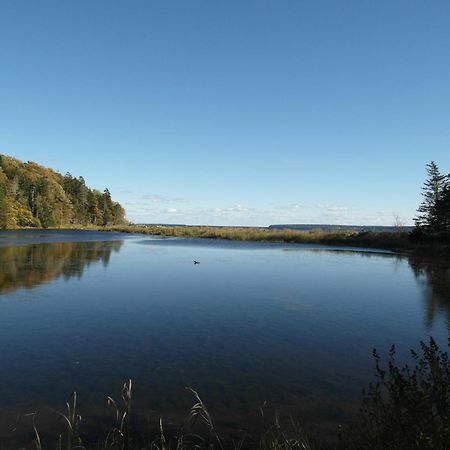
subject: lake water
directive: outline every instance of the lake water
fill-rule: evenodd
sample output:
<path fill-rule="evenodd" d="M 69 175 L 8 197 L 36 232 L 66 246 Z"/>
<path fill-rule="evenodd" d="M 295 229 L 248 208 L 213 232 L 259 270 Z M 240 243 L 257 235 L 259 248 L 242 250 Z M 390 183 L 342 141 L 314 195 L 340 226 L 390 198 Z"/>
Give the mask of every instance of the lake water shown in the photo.
<path fill-rule="evenodd" d="M 17 414 L 49 408 L 62 409 L 70 392 L 77 391 L 87 416 L 103 415 L 106 394 L 119 397 L 121 384 L 130 377 L 135 385 L 135 411 L 142 416 L 180 418 L 194 402 L 192 396 L 184 387 L 189 386 L 197 390 L 219 424 L 230 429 L 258 421 L 259 407 L 265 402 L 299 418 L 309 429 L 330 432 L 347 419 L 358 403 L 361 391 L 373 375 L 372 349 L 376 347 L 384 355 L 394 342 L 401 356 L 431 335 L 444 346 L 449 335 L 450 301 L 450 265 L 448 261 L 401 257 L 387 253 L 326 248 L 322 246 L 245 243 L 188 239 L 160 239 L 144 236 L 90 232 L 21 231 L 0 233 L 0 412 L 2 437 L 13 436 L 12 418 Z"/>

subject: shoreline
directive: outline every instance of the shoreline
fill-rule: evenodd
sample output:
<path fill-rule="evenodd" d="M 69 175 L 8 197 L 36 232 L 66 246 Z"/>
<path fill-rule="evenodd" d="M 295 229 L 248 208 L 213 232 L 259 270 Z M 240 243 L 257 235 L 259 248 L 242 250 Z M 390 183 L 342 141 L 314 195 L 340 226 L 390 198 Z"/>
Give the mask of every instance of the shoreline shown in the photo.
<path fill-rule="evenodd" d="M 316 244 L 341 247 L 347 247 L 386 250 L 398 254 L 431 256 L 442 257 L 450 254 L 450 243 L 433 241 L 417 242 L 411 241 L 409 232 L 402 231 L 394 232 L 377 232 L 369 231 L 365 232 L 347 231 L 297 230 L 242 227 L 176 226 L 146 226 L 124 225 L 100 226 L 78 226 L 65 226 L 57 228 L 21 228 L 6 230 L 4 231 L 25 230 L 66 230 L 116 232 L 131 234 L 154 235 L 164 237 L 197 238 L 204 239 L 219 239 L 233 241 L 303 244 Z"/>

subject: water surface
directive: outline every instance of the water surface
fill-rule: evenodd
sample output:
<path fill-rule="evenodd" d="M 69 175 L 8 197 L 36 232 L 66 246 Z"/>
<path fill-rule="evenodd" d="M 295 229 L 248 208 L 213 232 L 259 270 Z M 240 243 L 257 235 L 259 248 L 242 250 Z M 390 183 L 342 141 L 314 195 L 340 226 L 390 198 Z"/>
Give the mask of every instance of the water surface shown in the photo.
<path fill-rule="evenodd" d="M 373 376 L 371 351 L 375 346 L 383 353 L 395 342 L 401 356 L 431 334 L 443 345 L 448 337 L 450 310 L 450 274 L 448 261 L 401 257 L 383 252 L 347 251 L 311 245 L 290 245 L 186 239 L 161 239 L 112 233 L 23 231 L 0 233 L 0 412 L 29 411 L 48 406 L 61 409 L 70 391 L 77 390 L 87 410 L 95 410 L 93 405 L 104 404 L 106 394 L 118 395 L 122 382 L 131 377 L 135 386 L 136 410 L 176 417 L 192 406 L 192 398 L 184 387 L 191 386 L 198 391 L 219 423 L 232 427 L 243 421 L 256 420 L 260 405 L 266 401 L 294 414 L 313 428 L 329 430 L 346 420 L 359 399 L 361 390 Z"/>

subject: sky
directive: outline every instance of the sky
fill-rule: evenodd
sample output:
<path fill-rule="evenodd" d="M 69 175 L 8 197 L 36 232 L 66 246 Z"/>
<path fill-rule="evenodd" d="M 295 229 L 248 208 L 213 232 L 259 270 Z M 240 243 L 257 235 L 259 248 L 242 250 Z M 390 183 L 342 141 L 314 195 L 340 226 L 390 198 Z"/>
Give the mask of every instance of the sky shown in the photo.
<path fill-rule="evenodd" d="M 109 188 L 114 199 L 122 203 L 132 222 L 262 226 L 279 223 L 314 223 L 392 225 L 396 218 L 410 225 L 421 198 L 421 187 L 426 178 L 425 164 L 434 159 L 444 173 L 450 172 L 450 2 L 446 0 L 328 0 L 177 0 L 66 0 L 0 0 L 0 153 L 83 177 L 91 188 Z"/>

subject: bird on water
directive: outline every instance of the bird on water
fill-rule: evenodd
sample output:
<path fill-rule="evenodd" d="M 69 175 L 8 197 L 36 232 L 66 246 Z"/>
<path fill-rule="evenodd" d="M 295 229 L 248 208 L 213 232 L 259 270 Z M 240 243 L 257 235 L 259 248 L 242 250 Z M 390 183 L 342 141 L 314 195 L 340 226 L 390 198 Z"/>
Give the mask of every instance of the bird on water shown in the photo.
<path fill-rule="evenodd" d="M 194 265 L 199 264 L 200 264 L 200 262 L 196 260 L 194 260 Z"/>

